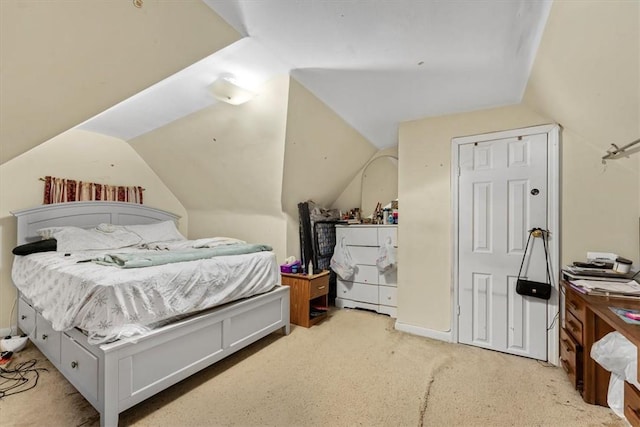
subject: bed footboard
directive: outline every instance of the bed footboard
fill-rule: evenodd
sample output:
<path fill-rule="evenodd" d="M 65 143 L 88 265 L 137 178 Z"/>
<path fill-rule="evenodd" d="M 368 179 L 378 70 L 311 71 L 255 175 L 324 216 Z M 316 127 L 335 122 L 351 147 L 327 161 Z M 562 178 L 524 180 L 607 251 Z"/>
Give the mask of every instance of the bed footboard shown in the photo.
<path fill-rule="evenodd" d="M 96 346 L 88 344 L 84 335 L 76 329 L 60 334 L 61 357 L 52 357 L 50 348 L 41 348 L 37 341 L 33 341 L 61 372 L 100 413 L 100 426 L 116 426 L 121 412 L 279 329 L 285 334 L 290 333 L 289 312 L 289 286 L 279 286 L 270 292 L 220 307 L 150 332 L 133 341 L 121 341 Z"/>

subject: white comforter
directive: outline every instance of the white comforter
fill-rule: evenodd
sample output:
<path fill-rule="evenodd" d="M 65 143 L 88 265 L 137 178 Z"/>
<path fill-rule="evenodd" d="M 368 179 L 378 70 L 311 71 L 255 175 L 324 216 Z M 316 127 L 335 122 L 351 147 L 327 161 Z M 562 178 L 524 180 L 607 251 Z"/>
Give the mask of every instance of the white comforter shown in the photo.
<path fill-rule="evenodd" d="M 105 251 L 74 252 L 67 256 L 61 252 L 47 252 L 15 257 L 12 270 L 12 279 L 17 288 L 52 325 L 53 329 L 61 331 L 77 327 L 86 331 L 90 342 L 95 344 L 137 335 L 143 333 L 173 317 L 191 313 L 268 291 L 279 283 L 279 272 L 274 252 L 265 252 L 228 256 L 127 270 L 86 262 L 81 264 L 76 261 L 93 258 Z M 137 250 L 129 249 L 120 252 Z"/>

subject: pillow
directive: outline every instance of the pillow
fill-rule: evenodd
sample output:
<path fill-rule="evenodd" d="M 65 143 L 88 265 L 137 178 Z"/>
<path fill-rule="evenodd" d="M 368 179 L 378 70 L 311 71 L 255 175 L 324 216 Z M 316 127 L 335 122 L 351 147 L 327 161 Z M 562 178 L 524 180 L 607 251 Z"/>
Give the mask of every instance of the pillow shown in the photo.
<path fill-rule="evenodd" d="M 124 226 L 125 229 L 136 234 L 142 239 L 142 243 L 149 243 L 165 241 L 182 241 L 187 240 L 177 229 L 174 222 L 169 220 L 167 221 L 151 224 L 139 225 L 130 225 Z"/>
<path fill-rule="evenodd" d="M 77 227 L 67 226 L 65 227 L 51 227 L 38 230 L 38 234 L 45 238 L 53 238 L 57 240 L 57 252 L 67 252 L 89 250 L 95 250 L 116 249 L 135 245 L 141 242 L 140 236 L 125 230 L 114 230 L 111 232 L 106 232 L 96 229 L 84 229 Z"/>
<path fill-rule="evenodd" d="M 16 246 L 11 252 L 15 255 L 28 255 L 34 253 L 52 251 L 56 251 L 57 245 L 57 240 L 52 238 L 39 241 Z"/>

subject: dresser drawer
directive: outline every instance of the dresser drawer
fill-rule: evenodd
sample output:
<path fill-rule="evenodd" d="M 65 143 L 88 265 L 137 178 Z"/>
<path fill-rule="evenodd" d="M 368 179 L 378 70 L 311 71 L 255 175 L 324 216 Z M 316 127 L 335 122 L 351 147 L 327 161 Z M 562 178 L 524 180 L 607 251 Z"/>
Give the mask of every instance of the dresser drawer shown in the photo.
<path fill-rule="evenodd" d="M 378 282 L 380 285 L 393 286 L 397 286 L 397 269 L 393 269 L 392 271 L 389 271 L 383 274 L 379 272 L 379 277 Z"/>
<path fill-rule="evenodd" d="M 60 354 L 61 332 L 53 330 L 49 322 L 38 313 L 36 315 L 36 332 L 33 336 L 34 342 L 46 357 L 55 364 L 59 363 L 60 359 Z"/>
<path fill-rule="evenodd" d="M 378 246 L 378 236 L 377 227 L 368 228 L 366 227 L 336 227 L 336 238 L 338 243 L 344 236 L 346 245 L 365 246 Z"/>
<path fill-rule="evenodd" d="M 336 297 L 343 298 L 373 304 L 378 304 L 378 285 L 370 285 L 339 280 L 338 278 L 336 288 Z"/>
<path fill-rule="evenodd" d="M 379 275 L 377 267 L 372 265 L 361 265 L 357 265 L 355 274 L 350 280 L 354 282 L 364 283 L 369 284 L 378 284 L 379 280 Z"/>
<path fill-rule="evenodd" d="M 567 290 L 565 298 L 565 306 L 566 310 L 572 313 L 580 322 L 584 323 L 586 316 L 586 305 L 584 301 L 577 295 L 571 290 L 567 286 Z"/>
<path fill-rule="evenodd" d="M 382 227 L 378 228 L 378 241 L 381 246 L 385 244 L 390 237 L 393 246 L 397 247 L 397 227 L 393 226 L 394 227 Z"/>
<path fill-rule="evenodd" d="M 379 286 L 379 304 L 388 306 L 397 307 L 397 288 L 393 287 L 383 286 Z"/>
<path fill-rule="evenodd" d="M 314 279 L 310 281 L 310 287 L 309 291 L 310 291 L 309 299 L 313 299 L 328 294 L 329 288 L 329 275 L 325 275 L 320 278 Z"/>
<path fill-rule="evenodd" d="M 360 265 L 368 265 L 375 266 L 378 254 L 378 247 L 349 246 L 348 245 L 348 250 L 351 255 L 353 262 Z"/>
<path fill-rule="evenodd" d="M 636 427 L 640 427 L 640 392 L 632 385 L 625 381 L 624 386 L 624 414 L 627 420 L 632 426 Z"/>
<path fill-rule="evenodd" d="M 582 383 L 582 370 L 581 347 L 563 327 L 560 332 L 560 359 L 562 368 L 564 369 L 575 389 L 581 389 Z"/>
<path fill-rule="evenodd" d="M 74 340 L 66 334 L 62 334 L 61 353 L 61 367 L 67 379 L 91 402 L 96 402 L 98 395 L 98 359 Z"/>
<path fill-rule="evenodd" d="M 35 327 L 36 312 L 34 308 L 22 299 L 18 299 L 18 326 L 21 331 L 26 334 L 30 335 L 34 331 Z"/>
<path fill-rule="evenodd" d="M 565 321 L 565 328 L 580 346 L 582 346 L 584 342 L 583 339 L 583 326 L 582 322 L 575 317 L 571 311 L 565 311 L 566 316 Z"/>

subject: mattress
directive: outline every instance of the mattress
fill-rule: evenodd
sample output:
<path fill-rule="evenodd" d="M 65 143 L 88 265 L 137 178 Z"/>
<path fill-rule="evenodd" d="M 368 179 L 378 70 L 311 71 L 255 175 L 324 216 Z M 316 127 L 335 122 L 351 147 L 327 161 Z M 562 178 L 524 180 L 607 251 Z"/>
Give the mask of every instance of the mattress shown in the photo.
<path fill-rule="evenodd" d="M 12 279 L 18 290 L 57 331 L 79 328 L 87 333 L 89 342 L 95 344 L 132 337 L 142 334 L 177 317 L 181 317 L 230 302 L 269 291 L 279 284 L 280 278 L 275 254 L 269 251 L 238 255 L 225 256 L 132 269 L 125 269 L 88 262 L 78 262 L 98 257 L 106 251 L 80 251 L 66 254 L 62 252 L 47 252 L 15 257 L 12 269 Z M 140 250 L 131 248 L 120 252 Z"/>

